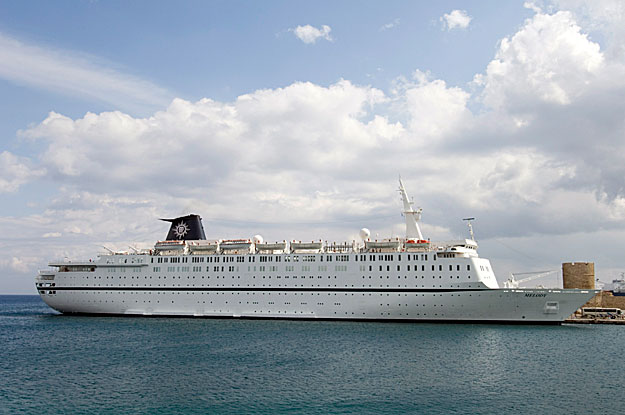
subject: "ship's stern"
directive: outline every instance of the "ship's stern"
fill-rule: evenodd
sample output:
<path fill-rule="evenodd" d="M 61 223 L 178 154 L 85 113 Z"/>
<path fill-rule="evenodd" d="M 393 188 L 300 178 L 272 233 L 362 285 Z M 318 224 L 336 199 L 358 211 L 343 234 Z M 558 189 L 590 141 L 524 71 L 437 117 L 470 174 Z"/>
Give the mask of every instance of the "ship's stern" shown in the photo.
<path fill-rule="evenodd" d="M 35 285 L 39 295 L 46 304 L 57 311 L 61 311 L 55 305 L 55 299 L 57 294 L 55 278 L 56 278 L 56 271 L 52 270 L 40 270 L 35 278 Z"/>

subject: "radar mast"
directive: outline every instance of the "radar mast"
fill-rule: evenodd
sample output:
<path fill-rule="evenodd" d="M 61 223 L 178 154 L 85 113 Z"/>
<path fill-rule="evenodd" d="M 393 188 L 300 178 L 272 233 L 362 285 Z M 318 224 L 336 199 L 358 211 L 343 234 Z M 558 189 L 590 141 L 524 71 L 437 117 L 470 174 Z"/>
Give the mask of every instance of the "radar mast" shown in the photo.
<path fill-rule="evenodd" d="M 467 221 L 467 222 L 471 237 L 472 240 L 475 241 L 473 228 L 472 225 L 471 221 L 476 219 L 473 217 L 469 217 L 471 218 L 464 218 L 463 221 Z"/>
<path fill-rule="evenodd" d="M 406 221 L 406 239 L 415 239 L 420 241 L 424 239 L 419 226 L 418 222 L 421 218 L 422 209 L 420 207 L 415 211 L 413 208 L 413 203 L 410 201 L 400 176 L 399 178 L 399 191 L 401 195 L 403 203 L 403 213 L 405 217 Z"/>

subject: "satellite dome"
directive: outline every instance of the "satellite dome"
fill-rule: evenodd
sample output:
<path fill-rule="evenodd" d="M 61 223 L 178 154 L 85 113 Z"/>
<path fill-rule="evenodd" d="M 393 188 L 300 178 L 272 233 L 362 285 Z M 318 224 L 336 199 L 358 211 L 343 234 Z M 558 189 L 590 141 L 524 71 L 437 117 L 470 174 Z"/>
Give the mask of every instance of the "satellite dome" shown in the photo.
<path fill-rule="evenodd" d="M 255 244 L 259 244 L 263 243 L 263 237 L 260 235 L 256 235 L 253 237 L 253 241 Z"/>
<path fill-rule="evenodd" d="M 365 228 L 362 228 L 359 233 L 359 235 L 362 240 L 366 240 L 370 237 L 370 233 L 369 229 Z"/>

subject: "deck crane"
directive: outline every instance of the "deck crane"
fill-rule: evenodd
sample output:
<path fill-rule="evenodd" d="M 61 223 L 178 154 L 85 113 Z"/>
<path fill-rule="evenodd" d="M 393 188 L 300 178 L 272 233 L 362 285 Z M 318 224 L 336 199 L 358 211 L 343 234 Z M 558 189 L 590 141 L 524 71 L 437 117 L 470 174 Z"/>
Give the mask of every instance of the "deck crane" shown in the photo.
<path fill-rule="evenodd" d="M 521 273 L 510 273 L 510 276 L 507 281 L 504 282 L 504 288 L 519 288 L 521 284 L 540 278 L 553 273 L 558 272 L 558 270 L 550 270 L 546 271 L 525 272 Z M 523 275 L 529 275 L 531 276 L 518 280 L 514 276 L 520 276 Z"/>

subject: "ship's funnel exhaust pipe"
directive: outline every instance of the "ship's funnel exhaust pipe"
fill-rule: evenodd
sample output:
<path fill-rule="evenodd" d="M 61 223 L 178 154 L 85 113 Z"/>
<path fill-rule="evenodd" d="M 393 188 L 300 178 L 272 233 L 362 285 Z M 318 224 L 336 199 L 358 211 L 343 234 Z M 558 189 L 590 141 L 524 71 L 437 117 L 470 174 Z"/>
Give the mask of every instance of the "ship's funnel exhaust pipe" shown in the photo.
<path fill-rule="evenodd" d="M 171 222 L 171 226 L 167 235 L 166 240 L 205 240 L 206 238 L 200 216 L 195 214 L 191 214 L 189 215 L 172 219 L 160 219 L 167 222 Z"/>

